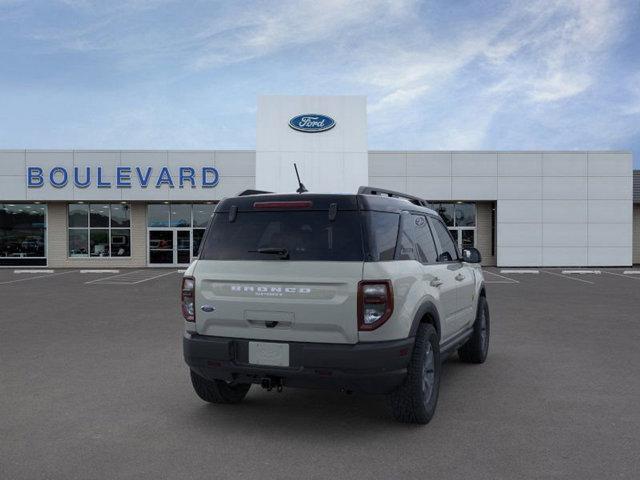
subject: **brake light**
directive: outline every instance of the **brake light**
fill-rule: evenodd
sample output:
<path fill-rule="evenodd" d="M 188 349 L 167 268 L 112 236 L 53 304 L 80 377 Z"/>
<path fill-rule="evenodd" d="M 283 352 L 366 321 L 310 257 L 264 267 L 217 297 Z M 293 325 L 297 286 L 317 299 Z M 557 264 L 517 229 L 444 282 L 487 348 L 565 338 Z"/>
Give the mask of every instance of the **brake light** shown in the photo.
<path fill-rule="evenodd" d="M 257 209 L 298 209 L 311 208 L 313 204 L 311 201 L 267 201 L 263 202 L 254 202 L 253 207 Z"/>
<path fill-rule="evenodd" d="M 181 306 L 182 314 L 185 320 L 191 322 L 195 322 L 195 278 L 186 276 L 182 278 L 181 293 Z"/>
<path fill-rule="evenodd" d="M 394 306 L 393 301 L 393 292 L 391 280 L 368 280 L 359 282 L 358 287 L 358 329 L 361 331 L 368 331 L 373 330 L 379 327 L 389 319 L 393 311 Z"/>

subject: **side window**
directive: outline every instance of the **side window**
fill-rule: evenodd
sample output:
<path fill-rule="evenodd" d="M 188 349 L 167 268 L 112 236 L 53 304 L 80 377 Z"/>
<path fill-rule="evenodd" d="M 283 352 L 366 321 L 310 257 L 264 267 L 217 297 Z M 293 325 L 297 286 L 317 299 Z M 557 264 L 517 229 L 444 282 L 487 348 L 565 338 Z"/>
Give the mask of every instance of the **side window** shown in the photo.
<path fill-rule="evenodd" d="M 399 222 L 400 215 L 396 213 L 372 211 L 368 211 L 363 213 L 366 222 L 368 234 L 368 253 L 371 261 L 382 261 L 393 260 L 397 243 Z"/>
<path fill-rule="evenodd" d="M 413 216 L 407 212 L 403 212 L 400 217 L 400 226 L 395 254 L 395 260 L 418 260 L 415 250 L 414 230 L 413 223 Z"/>
<path fill-rule="evenodd" d="M 437 250 L 426 217 L 422 215 L 412 215 L 415 233 L 417 256 L 422 263 L 435 263 L 437 258 Z"/>
<path fill-rule="evenodd" d="M 458 260 L 458 255 L 456 247 L 447 228 L 444 225 L 440 219 L 430 218 L 429 222 L 435 235 L 438 239 L 440 245 L 438 261 L 443 262 Z"/>

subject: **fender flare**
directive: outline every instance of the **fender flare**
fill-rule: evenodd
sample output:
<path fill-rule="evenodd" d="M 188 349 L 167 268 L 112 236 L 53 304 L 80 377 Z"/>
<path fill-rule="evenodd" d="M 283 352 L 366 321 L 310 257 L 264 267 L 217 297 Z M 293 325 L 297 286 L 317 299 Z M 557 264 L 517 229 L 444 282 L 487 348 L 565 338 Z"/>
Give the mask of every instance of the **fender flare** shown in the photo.
<path fill-rule="evenodd" d="M 410 337 L 415 337 L 418 328 L 422 320 L 427 314 L 432 317 L 434 326 L 437 332 L 439 337 L 441 336 L 441 327 L 439 314 L 437 309 L 434 303 L 430 301 L 425 301 L 420 307 L 414 316 L 410 332 Z"/>

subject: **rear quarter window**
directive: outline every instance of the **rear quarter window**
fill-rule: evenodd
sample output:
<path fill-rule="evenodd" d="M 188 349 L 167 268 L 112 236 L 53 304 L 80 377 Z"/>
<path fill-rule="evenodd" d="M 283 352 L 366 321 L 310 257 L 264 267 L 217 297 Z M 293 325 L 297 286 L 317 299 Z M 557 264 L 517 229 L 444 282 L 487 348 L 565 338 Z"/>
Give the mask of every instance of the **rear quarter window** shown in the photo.
<path fill-rule="evenodd" d="M 368 241 L 368 261 L 384 261 L 393 260 L 396 248 L 398 238 L 399 218 L 399 214 L 387 212 L 367 211 L 362 214 L 365 219 L 366 229 L 368 233 L 367 237 Z"/>

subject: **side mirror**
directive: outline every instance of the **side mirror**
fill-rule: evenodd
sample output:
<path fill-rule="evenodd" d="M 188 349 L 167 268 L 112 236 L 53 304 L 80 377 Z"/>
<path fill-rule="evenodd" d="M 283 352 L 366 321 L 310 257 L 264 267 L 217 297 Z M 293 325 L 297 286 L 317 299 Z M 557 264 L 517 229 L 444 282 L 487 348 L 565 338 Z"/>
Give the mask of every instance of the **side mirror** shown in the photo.
<path fill-rule="evenodd" d="M 453 260 L 449 252 L 443 252 L 438 256 L 436 261 L 439 263 L 444 263 L 453 261 Z"/>
<path fill-rule="evenodd" d="M 472 247 L 462 249 L 462 260 L 467 263 L 472 263 L 474 264 L 481 263 L 481 254 L 477 249 Z"/>

